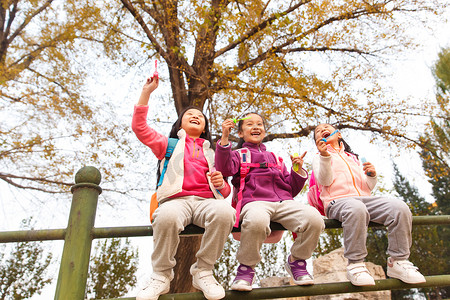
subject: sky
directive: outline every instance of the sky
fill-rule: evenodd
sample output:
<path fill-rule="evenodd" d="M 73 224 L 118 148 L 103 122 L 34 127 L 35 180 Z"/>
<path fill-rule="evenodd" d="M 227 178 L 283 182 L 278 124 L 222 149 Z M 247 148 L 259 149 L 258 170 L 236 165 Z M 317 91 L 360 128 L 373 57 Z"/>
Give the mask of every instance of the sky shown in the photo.
<path fill-rule="evenodd" d="M 450 22 L 436 27 L 432 34 L 423 32 L 423 46 L 414 52 L 405 53 L 403 59 L 393 63 L 391 67 L 393 73 L 392 84 L 397 93 L 401 96 L 413 96 L 417 99 L 435 97 L 434 81 L 430 69 L 434 63 L 441 48 L 450 47 Z M 62 196 L 65 201 L 54 201 L 50 197 L 39 198 L 28 192 L 10 189 L 5 183 L 0 182 L 0 230 L 19 230 L 20 221 L 27 217 L 30 205 L 29 198 L 33 199 L 33 203 L 36 207 L 33 213 L 35 222 L 41 227 L 35 229 L 50 228 L 64 228 L 67 224 L 71 195 Z M 357 137 L 346 137 L 350 145 L 359 153 L 375 164 L 378 173 L 384 176 L 388 185 L 392 176 L 392 160 L 398 165 L 400 170 L 409 179 L 418 186 L 421 193 L 428 200 L 432 202 L 430 185 L 426 182 L 418 155 L 413 151 L 402 151 L 401 155 L 394 149 L 384 149 L 376 148 L 368 142 L 369 138 L 362 135 Z M 124 77 L 107 76 L 103 82 L 96 82 L 97 89 L 93 93 L 120 104 L 120 110 L 131 118 L 132 108 L 139 96 L 141 86 L 146 77 L 132 70 Z M 137 202 L 122 208 L 123 213 L 118 213 L 116 208 L 105 203 L 100 195 L 100 202 L 97 212 L 95 227 L 148 225 L 148 206 L 142 202 Z M 138 245 L 140 254 L 140 264 L 137 278 L 143 279 L 150 271 L 151 238 L 145 238 L 132 238 L 132 242 Z M 294 141 L 289 145 L 293 149 L 300 146 L 302 152 L 307 149 L 306 163 L 311 162 L 315 149 L 312 141 L 299 143 Z M 55 277 L 54 283 L 43 291 L 42 295 L 33 296 L 33 300 L 53 299 L 56 281 Z M 52 253 L 57 260 L 62 250 L 63 242 L 44 242 Z M 286 149 L 285 142 L 274 141 L 269 144 L 272 149 Z M 289 165 L 288 151 L 283 151 L 280 155 Z M 168 83 L 161 83 L 159 91 L 169 90 Z M 59 265 L 55 264 L 51 266 L 53 275 L 58 273 Z M 168 130 L 167 125 L 161 124 L 160 130 Z M 153 65 L 148 67 L 148 73 L 153 72 Z M 151 97 L 159 98 L 158 90 Z M 446 13 L 450 19 L 450 8 Z M 135 295 L 135 291 L 131 291 L 130 296 Z M 305 201 L 303 196 L 299 201 Z"/>

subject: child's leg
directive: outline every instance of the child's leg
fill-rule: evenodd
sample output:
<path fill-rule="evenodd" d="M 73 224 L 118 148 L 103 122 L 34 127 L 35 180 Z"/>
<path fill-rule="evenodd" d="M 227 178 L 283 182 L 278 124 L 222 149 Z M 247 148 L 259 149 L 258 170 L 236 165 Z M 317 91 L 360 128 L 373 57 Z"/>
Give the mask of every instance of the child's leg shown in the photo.
<path fill-rule="evenodd" d="M 319 237 L 325 226 L 323 219 L 319 212 L 314 208 L 292 200 L 288 200 L 277 204 L 277 208 L 275 212 L 272 216 L 272 221 L 279 223 L 287 229 L 297 234 L 297 237 L 291 249 L 291 254 L 294 260 L 305 260 L 310 258 L 319 241 Z"/>
<path fill-rule="evenodd" d="M 410 253 L 410 248 L 412 244 L 411 232 L 412 228 L 412 215 L 409 208 L 405 202 L 396 198 L 390 198 L 384 197 L 372 196 L 370 197 L 361 197 L 361 199 L 365 204 L 370 215 L 370 220 L 377 223 L 385 225 L 388 231 L 388 247 L 387 251 L 390 256 L 396 260 L 408 260 Z"/>
<path fill-rule="evenodd" d="M 344 243 L 344 257 L 348 258 L 349 263 L 354 263 L 363 262 L 365 257 L 367 256 L 366 242 L 368 225 L 370 218 L 366 207 L 363 202 L 354 198 L 346 198 L 340 199 L 331 202 L 327 208 L 326 214 L 328 218 L 338 220 L 342 223 Z"/>
<path fill-rule="evenodd" d="M 200 247 L 196 255 L 197 261 L 194 267 L 195 268 L 207 270 L 213 270 L 216 261 L 222 253 L 224 245 L 232 229 L 235 222 L 235 211 L 227 201 L 214 199 L 206 199 L 202 200 L 194 200 L 193 224 L 205 228 Z"/>
<path fill-rule="evenodd" d="M 240 215 L 242 220 L 241 229 L 241 236 L 240 245 L 237 254 L 237 259 L 239 263 L 254 268 L 261 259 L 260 250 L 265 239 L 271 234 L 270 225 L 271 216 L 274 211 L 274 203 L 263 201 L 254 201 L 246 204 L 243 208 Z"/>
<path fill-rule="evenodd" d="M 154 222 L 152 223 L 153 231 L 153 243 L 152 264 L 153 272 L 166 277 L 172 280 L 174 276 L 173 269 L 176 263 L 174 258 L 176 253 L 179 242 L 179 234 L 187 225 L 191 223 L 192 215 L 191 208 L 186 200 L 180 199 L 172 199 L 161 204 L 156 210 L 154 214 Z"/>

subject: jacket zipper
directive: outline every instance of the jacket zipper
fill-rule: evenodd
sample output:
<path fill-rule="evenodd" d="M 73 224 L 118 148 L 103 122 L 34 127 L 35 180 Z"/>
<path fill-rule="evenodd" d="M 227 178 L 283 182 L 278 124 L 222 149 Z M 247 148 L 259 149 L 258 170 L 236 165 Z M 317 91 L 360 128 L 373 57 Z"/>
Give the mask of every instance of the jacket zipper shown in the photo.
<path fill-rule="evenodd" d="M 352 179 L 352 182 L 355 189 L 358 193 L 359 196 L 361 196 L 361 194 L 359 190 L 356 186 L 355 179 L 352 171 L 349 165 L 346 160 L 342 157 L 339 151 L 336 151 L 336 149 L 334 149 L 334 146 L 333 148 L 337 153 L 339 156 L 344 162 L 347 166 L 351 175 Z"/>

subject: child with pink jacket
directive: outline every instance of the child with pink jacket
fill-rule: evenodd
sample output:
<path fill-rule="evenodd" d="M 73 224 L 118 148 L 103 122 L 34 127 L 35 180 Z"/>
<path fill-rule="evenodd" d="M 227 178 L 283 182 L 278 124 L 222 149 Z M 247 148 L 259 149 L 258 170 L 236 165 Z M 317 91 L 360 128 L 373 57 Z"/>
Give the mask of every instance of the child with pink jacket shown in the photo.
<path fill-rule="evenodd" d="M 174 278 L 175 255 L 179 242 L 179 233 L 189 224 L 194 224 L 205 229 L 199 250 L 196 255 L 197 260 L 189 271 L 193 277 L 193 286 L 202 291 L 206 299 L 220 299 L 226 296 L 223 288 L 215 279 L 212 272 L 215 263 L 221 254 L 225 243 L 232 229 L 235 219 L 235 211 L 223 198 L 228 196 L 231 189 L 220 172 L 214 170 L 214 151 L 210 148 L 211 140 L 208 124 L 208 120 L 201 110 L 195 107 L 189 107 L 180 113 L 178 119 L 173 125 L 169 137 L 179 139 L 169 160 L 162 184 L 157 188 L 157 197 L 159 205 L 153 215 L 153 244 L 152 263 L 153 273 L 146 287 L 138 293 L 136 300 L 156 300 L 160 295 L 169 292 L 170 282 Z M 157 88 L 159 81 L 158 76 L 154 76 L 145 83 L 138 102 L 134 109 L 132 128 L 139 140 L 150 148 L 157 159 L 161 160 L 159 172 L 161 171 L 168 144 L 168 138 L 148 126 L 146 120 L 149 109 L 148 103 L 151 93 Z"/>
<path fill-rule="evenodd" d="M 344 244 L 344 256 L 348 259 L 347 276 L 351 283 L 357 286 L 375 285 L 374 279 L 366 268 L 364 260 L 367 255 L 366 242 L 368 225 L 370 221 L 385 225 L 388 231 L 388 247 L 387 252 L 390 256 L 387 261 L 387 275 L 411 284 L 421 283 L 425 282 L 425 278 L 412 263 L 408 261 L 412 240 L 411 236 L 412 224 L 412 215 L 406 203 L 400 199 L 381 196 L 371 196 L 371 190 L 375 187 L 377 179 L 375 167 L 369 162 L 363 162 L 361 168 L 361 162 L 342 138 L 341 133 L 329 124 L 320 124 L 315 128 L 314 139 L 319 153 L 313 160 L 313 169 L 320 193 L 320 198 L 323 202 L 326 216 L 331 219 L 335 219 L 342 222 Z"/>

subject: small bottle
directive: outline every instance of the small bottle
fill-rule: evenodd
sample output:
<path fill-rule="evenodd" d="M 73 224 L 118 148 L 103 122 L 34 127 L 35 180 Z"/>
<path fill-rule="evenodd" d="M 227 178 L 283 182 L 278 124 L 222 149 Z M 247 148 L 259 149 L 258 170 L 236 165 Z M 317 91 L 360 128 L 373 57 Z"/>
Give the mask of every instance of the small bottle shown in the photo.
<path fill-rule="evenodd" d="M 366 158 L 365 157 L 361 157 L 360 160 L 362 163 L 363 164 L 367 162 Z M 367 175 L 370 176 L 373 174 L 370 172 L 368 172 Z"/>
<path fill-rule="evenodd" d="M 299 168 L 299 164 L 293 164 L 293 167 L 292 167 L 295 172 L 298 172 Z M 299 155 L 298 153 L 294 153 L 293 156 L 294 157 L 298 157 Z"/>

